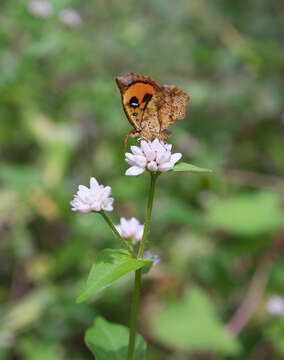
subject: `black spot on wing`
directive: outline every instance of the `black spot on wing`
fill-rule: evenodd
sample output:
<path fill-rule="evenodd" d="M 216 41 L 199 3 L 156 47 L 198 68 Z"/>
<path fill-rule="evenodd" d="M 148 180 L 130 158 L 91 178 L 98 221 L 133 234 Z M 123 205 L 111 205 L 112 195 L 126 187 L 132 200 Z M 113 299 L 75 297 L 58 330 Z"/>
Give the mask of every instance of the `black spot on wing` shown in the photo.
<path fill-rule="evenodd" d="M 142 103 L 146 103 L 145 104 L 143 108 L 143 110 L 145 110 L 148 104 L 152 97 L 152 94 L 146 93 L 143 98 Z"/>
<path fill-rule="evenodd" d="M 130 99 L 129 106 L 130 106 L 134 108 L 140 107 L 139 106 L 139 101 L 136 96 L 134 96 Z"/>
<path fill-rule="evenodd" d="M 143 98 L 142 102 L 149 102 L 151 100 L 152 96 L 152 94 L 146 93 Z"/>

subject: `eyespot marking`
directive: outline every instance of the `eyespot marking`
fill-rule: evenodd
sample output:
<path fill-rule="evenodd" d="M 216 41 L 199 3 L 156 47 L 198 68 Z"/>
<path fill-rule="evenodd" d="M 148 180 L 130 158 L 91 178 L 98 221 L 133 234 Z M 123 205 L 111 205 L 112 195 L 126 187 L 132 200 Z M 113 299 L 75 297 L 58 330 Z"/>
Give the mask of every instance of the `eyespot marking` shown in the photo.
<path fill-rule="evenodd" d="M 129 106 L 130 106 L 134 108 L 140 107 L 139 106 L 139 101 L 136 96 L 134 96 L 130 99 Z"/>

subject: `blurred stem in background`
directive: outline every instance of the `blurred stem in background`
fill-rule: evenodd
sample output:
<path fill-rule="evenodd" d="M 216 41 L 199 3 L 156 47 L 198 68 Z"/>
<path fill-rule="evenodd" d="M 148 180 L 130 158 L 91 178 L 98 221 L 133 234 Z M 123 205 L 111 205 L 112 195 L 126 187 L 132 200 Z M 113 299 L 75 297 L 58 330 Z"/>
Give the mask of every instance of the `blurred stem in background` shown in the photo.
<path fill-rule="evenodd" d="M 133 296 L 133 300 L 131 309 L 130 330 L 129 342 L 128 349 L 128 360 L 133 360 L 133 358 L 135 343 L 136 332 L 138 311 L 139 305 L 139 300 L 141 285 L 142 269 L 140 269 L 135 272 L 134 292 Z M 154 173 L 150 172 L 150 176 L 151 176 L 149 193 L 147 211 L 143 235 L 138 253 L 138 258 L 143 258 L 150 224 L 152 209 L 155 190 L 155 186 L 157 178 L 160 173 Z"/>
<path fill-rule="evenodd" d="M 268 281 L 271 264 L 266 261 L 261 263 L 257 268 L 253 276 L 246 295 L 244 297 L 240 305 L 229 322 L 227 328 L 234 336 L 238 336 L 242 331 L 250 320 L 256 311 L 262 301 L 266 286 Z"/>

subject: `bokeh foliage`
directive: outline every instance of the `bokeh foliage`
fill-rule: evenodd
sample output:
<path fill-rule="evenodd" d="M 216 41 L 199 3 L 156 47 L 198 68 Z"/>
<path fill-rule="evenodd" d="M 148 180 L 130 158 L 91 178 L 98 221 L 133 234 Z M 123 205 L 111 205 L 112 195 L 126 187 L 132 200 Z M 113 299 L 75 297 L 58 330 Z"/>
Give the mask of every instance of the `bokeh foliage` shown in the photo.
<path fill-rule="evenodd" d="M 151 250 L 161 256 L 162 262 L 146 276 L 141 305 L 141 332 L 149 344 L 148 360 L 223 359 L 260 359 L 281 359 L 284 355 L 284 320 L 267 315 L 265 304 L 270 295 L 284 293 L 284 263 L 281 257 L 283 234 L 284 153 L 283 84 L 284 61 L 283 56 L 284 10 L 282 1 L 251 0 L 247 1 L 204 0 L 88 1 L 50 0 L 55 12 L 46 19 L 36 17 L 28 11 L 28 1 L 2 0 L 0 6 L 0 197 L 0 280 L 0 359 L 80 360 L 93 358 L 84 344 L 84 331 L 93 324 L 96 315 L 127 326 L 133 276 L 128 277 L 98 295 L 93 303 L 76 305 L 76 300 L 97 253 L 105 247 L 119 247 L 99 216 L 71 214 L 69 203 L 79 183 L 87 184 L 89 177 L 94 176 L 103 184 L 112 186 L 115 203 L 114 221 L 118 222 L 119 216 L 144 218 L 148 179 L 145 174 L 137 178 L 125 178 L 124 134 L 131 129 L 123 113 L 114 78 L 130 71 L 152 76 L 159 82 L 176 84 L 189 93 L 191 98 L 187 119 L 173 126 L 172 142 L 176 150 L 182 152 L 184 161 L 215 170 L 210 174 L 171 173 L 160 178 L 155 202 L 151 233 Z M 200 321 L 195 320 L 197 334 L 202 334 L 203 327 L 219 328 L 221 349 L 211 352 L 210 342 L 189 340 L 185 349 L 180 340 L 167 342 L 164 326 L 176 328 L 175 317 L 162 315 L 170 302 L 173 315 L 187 304 L 184 299 L 190 303 L 188 315 L 202 311 L 202 302 L 214 319 L 200 317 Z M 245 296 L 253 275 L 263 263 L 268 264 L 269 280 L 253 317 L 233 344 L 226 343 L 221 323 L 227 324 Z M 66 7 L 74 7 L 82 17 L 82 26 L 73 30 L 59 21 L 59 12 Z M 182 334 L 190 334 L 195 331 L 190 327 Z M 192 295 L 186 291 L 194 286 Z"/>

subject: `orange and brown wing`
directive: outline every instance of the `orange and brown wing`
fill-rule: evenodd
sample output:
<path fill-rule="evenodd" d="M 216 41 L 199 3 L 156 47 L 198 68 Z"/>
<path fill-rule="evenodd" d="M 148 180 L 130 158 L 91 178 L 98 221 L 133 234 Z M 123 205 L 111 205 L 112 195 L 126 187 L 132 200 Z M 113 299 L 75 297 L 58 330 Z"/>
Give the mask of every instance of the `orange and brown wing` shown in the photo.
<path fill-rule="evenodd" d="M 159 88 L 161 88 L 159 84 L 155 80 L 150 77 L 146 76 L 140 76 L 133 73 L 130 73 L 125 76 L 115 78 L 121 94 L 122 102 L 125 113 L 129 121 L 134 127 L 137 131 L 141 130 L 144 112 L 153 96 Z"/>
<path fill-rule="evenodd" d="M 176 86 L 172 85 L 163 85 L 163 96 L 164 102 L 161 106 L 159 112 L 159 119 L 161 126 L 161 131 L 166 129 L 177 120 L 181 120 L 185 118 L 186 112 L 190 97 L 183 91 Z"/>
<path fill-rule="evenodd" d="M 141 134 L 140 132 L 141 137 L 149 141 L 153 138 L 158 137 L 159 137 L 160 129 L 159 113 L 160 105 L 163 101 L 161 92 L 159 90 L 155 92 L 145 108 L 143 115 L 141 127 Z"/>

